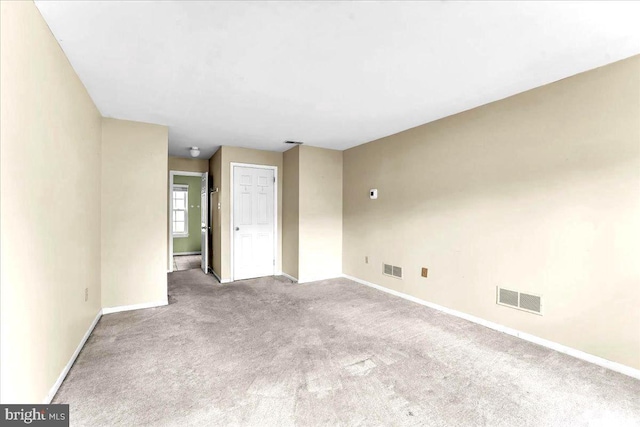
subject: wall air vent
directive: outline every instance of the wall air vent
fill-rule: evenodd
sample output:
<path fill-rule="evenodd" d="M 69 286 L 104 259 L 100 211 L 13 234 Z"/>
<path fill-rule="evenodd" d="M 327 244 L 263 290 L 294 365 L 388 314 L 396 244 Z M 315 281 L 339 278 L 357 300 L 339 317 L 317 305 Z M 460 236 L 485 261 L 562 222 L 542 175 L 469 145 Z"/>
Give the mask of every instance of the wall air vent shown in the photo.
<path fill-rule="evenodd" d="M 383 274 L 388 275 L 392 275 L 393 270 L 393 266 L 388 264 L 384 264 L 383 267 Z"/>
<path fill-rule="evenodd" d="M 286 144 L 299 145 L 301 145 L 303 144 L 303 142 L 287 140 L 283 142 Z"/>
<path fill-rule="evenodd" d="M 496 300 L 497 304 L 514 308 L 536 314 L 542 315 L 542 296 L 510 290 L 499 287 L 497 287 L 497 295 Z"/>
<path fill-rule="evenodd" d="M 402 279 L 402 267 L 395 266 L 388 264 L 383 264 L 383 274 L 386 275 Z"/>

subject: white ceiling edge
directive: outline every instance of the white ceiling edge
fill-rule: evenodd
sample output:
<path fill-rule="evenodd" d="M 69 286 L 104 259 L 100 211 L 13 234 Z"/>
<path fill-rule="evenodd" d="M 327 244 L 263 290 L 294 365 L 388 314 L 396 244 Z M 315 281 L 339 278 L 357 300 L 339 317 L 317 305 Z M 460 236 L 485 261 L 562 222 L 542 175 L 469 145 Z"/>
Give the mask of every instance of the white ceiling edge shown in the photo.
<path fill-rule="evenodd" d="M 152 2 L 35 2 L 103 116 L 169 125 L 169 155 L 189 158 L 189 146 L 198 146 L 204 159 L 223 145 L 285 152 L 284 140 L 301 140 L 307 145 L 343 150 L 521 93 L 640 53 L 639 2 Z"/>

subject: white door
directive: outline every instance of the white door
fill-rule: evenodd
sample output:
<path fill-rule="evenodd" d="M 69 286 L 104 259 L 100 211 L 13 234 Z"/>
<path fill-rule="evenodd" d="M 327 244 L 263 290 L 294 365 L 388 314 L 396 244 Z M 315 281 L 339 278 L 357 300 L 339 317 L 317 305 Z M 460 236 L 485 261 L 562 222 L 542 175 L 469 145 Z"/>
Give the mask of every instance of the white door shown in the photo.
<path fill-rule="evenodd" d="M 274 209 L 274 170 L 254 167 L 233 166 L 233 278 L 236 280 L 273 275 L 275 266 L 274 240 L 275 236 Z"/>
<path fill-rule="evenodd" d="M 206 275 L 208 272 L 208 262 L 209 258 L 208 251 L 208 234 L 209 230 L 208 217 L 208 172 L 206 172 L 202 175 L 201 184 L 201 259 L 201 268 Z"/>

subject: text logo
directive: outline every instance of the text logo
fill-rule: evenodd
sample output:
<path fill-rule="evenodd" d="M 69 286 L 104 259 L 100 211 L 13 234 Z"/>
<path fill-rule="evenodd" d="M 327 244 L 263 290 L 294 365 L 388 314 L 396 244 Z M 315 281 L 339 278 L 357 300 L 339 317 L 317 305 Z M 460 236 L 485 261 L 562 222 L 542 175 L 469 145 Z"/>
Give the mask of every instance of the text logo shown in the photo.
<path fill-rule="evenodd" d="M 0 405 L 0 424 L 3 426 L 27 426 L 50 427 L 69 427 L 69 405 L 65 404 L 47 405 L 23 405 L 13 404 L 11 405 Z"/>

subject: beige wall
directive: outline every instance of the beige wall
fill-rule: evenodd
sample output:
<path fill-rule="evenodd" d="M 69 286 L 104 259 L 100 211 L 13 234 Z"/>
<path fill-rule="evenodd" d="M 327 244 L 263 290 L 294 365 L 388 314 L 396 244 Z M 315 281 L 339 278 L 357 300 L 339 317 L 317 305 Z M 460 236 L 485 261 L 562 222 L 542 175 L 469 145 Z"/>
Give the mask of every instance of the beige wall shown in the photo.
<path fill-rule="evenodd" d="M 640 57 L 636 57 L 597 69 L 491 104 L 347 150 L 344 155 L 344 273 L 636 368 L 640 368 L 640 159 Z M 496 285 L 544 295 L 544 317 L 495 305 Z M 404 267 L 404 281 L 381 275 L 383 261 Z M 369 188 L 379 188 L 379 200 L 368 200 Z M 422 266 L 429 268 L 429 279 L 419 277 Z"/>
<path fill-rule="evenodd" d="M 203 173 L 209 171 L 209 160 L 205 159 L 198 159 L 182 158 L 170 156 L 168 158 L 168 171 L 177 171 L 196 172 Z"/>
<path fill-rule="evenodd" d="M 343 152 L 302 145 L 295 147 L 285 152 L 283 156 L 284 169 L 283 220 L 283 272 L 297 279 L 300 283 L 341 276 L 342 270 L 342 232 Z"/>
<path fill-rule="evenodd" d="M 161 303 L 167 301 L 167 277 L 166 272 L 167 242 L 167 208 L 168 186 L 167 178 L 168 158 L 168 128 L 164 126 L 113 119 L 103 119 L 102 132 L 102 302 L 103 308 L 148 303 Z"/>
<path fill-rule="evenodd" d="M 277 206 L 278 213 L 277 234 L 278 244 L 276 254 L 276 270 L 281 272 L 282 243 L 282 152 L 274 152 L 234 147 L 223 146 L 214 155 L 210 163 L 211 171 L 214 175 L 214 186 L 220 188 L 216 198 L 220 204 L 219 215 L 216 219 L 219 223 L 214 230 L 214 257 L 213 262 L 214 270 L 223 281 L 231 279 L 230 248 L 230 162 L 277 166 L 278 170 L 277 189 L 278 193 Z M 219 239 L 220 251 L 215 251 L 216 239 Z M 215 270 L 216 266 L 216 256 L 219 256 L 219 270 Z M 219 181 L 215 181 L 216 175 L 220 176 Z M 216 170 L 216 160 L 217 165 L 220 170 Z M 221 157 L 216 158 L 217 154 Z"/>
<path fill-rule="evenodd" d="M 339 151 L 306 146 L 301 146 L 299 156 L 299 274 L 298 278 L 299 282 L 305 282 L 337 277 L 342 274 L 342 192 L 343 152 Z"/>
<path fill-rule="evenodd" d="M 283 228 L 282 271 L 287 274 L 297 279 L 299 271 L 299 183 L 300 176 L 299 167 L 300 147 L 296 146 L 283 153 Z"/>
<path fill-rule="evenodd" d="M 0 2 L 0 36 L 1 206 L 1 265 L 0 400 L 4 403 L 39 403 L 44 400 L 100 310 L 100 164 L 101 116 L 32 2 Z M 85 287 L 89 294 L 88 302 L 84 301 Z"/>

